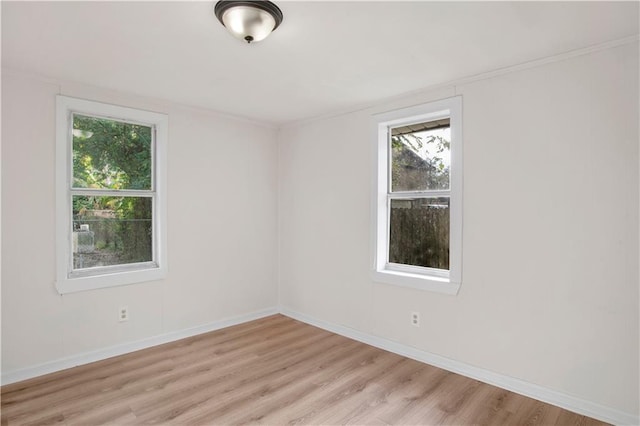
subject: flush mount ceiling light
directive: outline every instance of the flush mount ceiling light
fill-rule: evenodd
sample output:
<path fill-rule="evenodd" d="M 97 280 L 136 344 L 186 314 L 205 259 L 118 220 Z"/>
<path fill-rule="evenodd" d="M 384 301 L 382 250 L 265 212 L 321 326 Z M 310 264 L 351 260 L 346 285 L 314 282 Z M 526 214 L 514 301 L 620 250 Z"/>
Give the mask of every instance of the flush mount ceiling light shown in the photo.
<path fill-rule="evenodd" d="M 281 11 L 275 4 L 270 1 L 241 1 L 221 0 L 216 3 L 214 10 L 215 14 L 218 19 L 231 33 L 235 37 L 245 41 L 248 43 L 261 41 L 265 38 L 280 25 L 283 19 L 283 15 Z"/>

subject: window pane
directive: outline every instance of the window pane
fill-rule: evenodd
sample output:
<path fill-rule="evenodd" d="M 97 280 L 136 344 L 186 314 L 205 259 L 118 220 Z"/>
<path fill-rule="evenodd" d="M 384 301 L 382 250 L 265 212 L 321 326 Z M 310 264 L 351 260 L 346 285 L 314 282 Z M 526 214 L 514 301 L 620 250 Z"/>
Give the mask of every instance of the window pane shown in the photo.
<path fill-rule="evenodd" d="M 148 197 L 114 197 L 92 196 L 73 196 L 73 270 L 102 266 L 107 266 L 149 261 L 153 261 L 152 246 L 152 199 Z"/>
<path fill-rule="evenodd" d="M 102 118 L 89 117 L 75 114 L 73 118 L 73 188 L 128 189 L 151 190 L 151 172 L 152 168 L 151 155 L 152 127 L 128 123 Z"/>
<path fill-rule="evenodd" d="M 449 189 L 449 175 L 451 158 L 450 151 L 450 121 L 447 119 L 415 124 L 391 129 L 391 149 L 392 155 L 391 178 L 391 192 L 402 191 L 444 190 Z"/>
<path fill-rule="evenodd" d="M 390 221 L 389 262 L 393 263 L 449 270 L 449 198 L 422 198 L 420 199 L 391 199 Z"/>

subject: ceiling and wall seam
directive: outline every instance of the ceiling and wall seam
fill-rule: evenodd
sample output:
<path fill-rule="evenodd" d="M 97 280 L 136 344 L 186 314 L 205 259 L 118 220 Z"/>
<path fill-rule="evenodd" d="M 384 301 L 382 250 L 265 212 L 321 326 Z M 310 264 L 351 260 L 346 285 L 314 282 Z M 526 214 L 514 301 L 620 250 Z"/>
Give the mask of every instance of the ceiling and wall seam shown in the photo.
<path fill-rule="evenodd" d="M 75 85 L 107 91 L 145 102 L 151 102 L 167 108 L 171 106 L 195 112 L 210 114 L 229 119 L 274 130 L 290 128 L 370 109 L 396 101 L 450 87 L 457 93 L 458 86 L 507 74 L 533 68 L 556 62 L 564 61 L 572 58 L 622 46 L 640 41 L 640 35 L 636 35 L 621 38 L 558 54 L 540 58 L 460 78 L 437 84 L 425 86 L 414 91 L 410 91 L 389 97 L 339 110 L 335 110 L 328 113 L 282 123 L 271 123 L 231 113 L 178 102 L 168 99 L 115 90 L 93 84 L 77 81 L 46 76 L 36 72 L 22 70 L 10 67 L 2 66 L 2 73 L 11 76 L 34 79 L 43 82 L 55 84 L 61 87 L 63 93 L 65 85 Z"/>
<path fill-rule="evenodd" d="M 196 113 L 207 114 L 214 115 L 218 117 L 265 128 L 271 130 L 276 130 L 280 127 L 275 124 L 253 119 L 235 114 L 182 103 L 173 100 L 143 95 L 122 91 L 112 89 L 105 87 L 78 81 L 56 78 L 29 71 L 25 71 L 3 65 L 1 71 L 2 75 L 19 78 L 33 80 L 44 83 L 55 85 L 59 87 L 58 94 L 65 94 L 64 86 L 80 86 L 88 89 L 92 89 L 125 97 L 129 100 L 136 101 L 147 104 L 151 103 L 157 105 L 160 109 L 152 112 L 166 112 L 161 109 L 177 108 Z"/>
<path fill-rule="evenodd" d="M 562 62 L 577 57 L 587 55 L 601 51 L 615 48 L 640 41 L 640 35 L 635 35 L 626 37 L 558 54 L 536 59 L 505 67 L 429 86 L 413 91 L 411 91 L 369 103 L 362 104 L 356 107 L 305 119 L 290 122 L 282 124 L 279 128 L 291 128 L 300 126 L 327 119 L 339 117 L 345 115 L 370 109 L 411 97 L 429 93 L 439 89 L 449 88 L 453 88 L 456 94 L 459 86 L 478 81 L 485 80 L 512 73 L 539 67 L 557 62 Z"/>

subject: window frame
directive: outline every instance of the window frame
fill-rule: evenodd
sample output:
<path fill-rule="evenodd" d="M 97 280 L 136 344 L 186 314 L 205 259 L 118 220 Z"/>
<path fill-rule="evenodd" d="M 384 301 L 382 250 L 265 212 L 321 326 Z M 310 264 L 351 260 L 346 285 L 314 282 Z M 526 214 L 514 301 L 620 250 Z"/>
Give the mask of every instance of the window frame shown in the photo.
<path fill-rule="evenodd" d="M 57 94 L 56 102 L 56 288 L 60 294 L 159 280 L 165 277 L 167 272 L 166 227 L 166 154 L 168 134 L 168 116 L 164 114 L 126 107 L 65 96 Z M 152 261 L 99 267 L 88 270 L 73 270 L 72 238 L 73 220 L 72 197 L 76 195 L 85 195 L 86 192 L 92 195 L 125 196 L 142 196 L 152 198 Z M 74 114 L 107 119 L 152 127 L 151 157 L 152 161 L 151 190 L 137 190 L 91 189 L 73 188 L 72 134 Z"/>
<path fill-rule="evenodd" d="M 376 142 L 372 209 L 373 215 L 372 246 L 373 268 L 372 275 L 373 281 L 453 295 L 458 293 L 462 280 L 462 189 L 463 191 L 462 95 L 449 98 L 414 106 L 377 114 L 372 117 L 374 138 Z M 450 182 L 449 190 L 402 191 L 391 192 L 390 172 L 392 161 L 390 147 L 390 128 L 437 120 L 443 118 L 450 118 L 451 146 Z M 450 225 L 449 230 L 449 270 L 398 264 L 388 262 L 389 251 L 391 199 L 437 198 L 443 196 L 449 198 Z"/>

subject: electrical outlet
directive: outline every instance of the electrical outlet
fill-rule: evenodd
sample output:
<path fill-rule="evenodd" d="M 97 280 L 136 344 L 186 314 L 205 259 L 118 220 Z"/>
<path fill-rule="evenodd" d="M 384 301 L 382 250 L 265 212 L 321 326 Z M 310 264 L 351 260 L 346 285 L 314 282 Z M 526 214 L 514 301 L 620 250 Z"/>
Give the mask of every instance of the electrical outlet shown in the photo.
<path fill-rule="evenodd" d="M 128 306 L 123 306 L 119 308 L 119 321 L 121 322 L 128 321 L 129 319 L 129 315 Z"/>
<path fill-rule="evenodd" d="M 411 315 L 411 324 L 416 327 L 419 327 L 420 325 L 420 313 L 418 312 L 412 312 Z"/>

